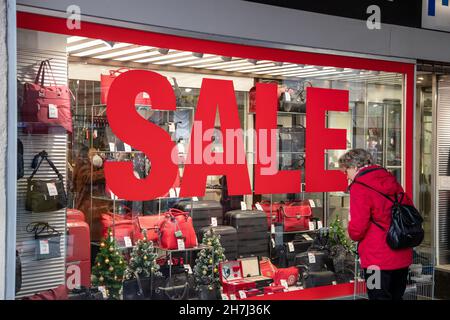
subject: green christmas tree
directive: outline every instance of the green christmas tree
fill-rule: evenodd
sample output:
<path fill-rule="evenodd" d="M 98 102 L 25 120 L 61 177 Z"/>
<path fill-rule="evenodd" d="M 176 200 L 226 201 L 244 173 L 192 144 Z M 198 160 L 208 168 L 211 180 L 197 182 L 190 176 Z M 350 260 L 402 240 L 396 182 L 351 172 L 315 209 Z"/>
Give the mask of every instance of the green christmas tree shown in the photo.
<path fill-rule="evenodd" d="M 340 219 L 339 215 L 336 215 L 335 219 L 330 225 L 329 232 L 329 236 L 331 244 L 332 245 L 337 245 L 339 244 L 345 247 L 348 252 L 355 253 L 356 251 L 356 247 L 355 243 L 348 238 L 341 219 Z"/>
<path fill-rule="evenodd" d="M 116 243 L 113 237 L 113 233 L 109 227 L 107 239 L 102 239 L 100 245 L 100 249 L 96 257 L 92 272 L 92 281 L 93 285 L 99 287 L 103 286 L 109 299 L 119 299 L 122 286 L 123 276 L 125 268 L 125 262 L 123 256 L 117 249 Z"/>
<path fill-rule="evenodd" d="M 136 245 L 133 249 L 129 262 L 124 274 L 124 279 L 129 280 L 135 278 L 136 274 L 140 277 L 149 277 L 152 275 L 160 275 L 159 266 L 156 262 L 157 255 L 154 248 L 153 242 L 148 240 L 146 235 L 146 231 L 144 229 L 144 238 L 137 241 Z"/>
<path fill-rule="evenodd" d="M 194 267 L 194 276 L 198 286 L 205 285 L 211 290 L 220 287 L 219 270 L 219 263 L 226 260 L 223 247 L 221 246 L 220 239 L 220 235 L 216 234 L 213 228 L 210 228 L 205 234 L 201 243 L 209 247 L 201 250 L 196 260 L 196 263 Z"/>

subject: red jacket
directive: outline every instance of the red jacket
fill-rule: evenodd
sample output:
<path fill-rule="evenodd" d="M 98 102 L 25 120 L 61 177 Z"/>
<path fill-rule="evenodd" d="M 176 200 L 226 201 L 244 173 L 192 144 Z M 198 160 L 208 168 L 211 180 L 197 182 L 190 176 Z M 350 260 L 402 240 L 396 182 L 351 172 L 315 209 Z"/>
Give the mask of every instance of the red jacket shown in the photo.
<path fill-rule="evenodd" d="M 388 245 L 386 241 L 386 235 L 391 222 L 391 211 L 392 203 L 381 195 L 374 191 L 357 183 L 353 183 L 350 187 L 350 219 L 348 227 L 348 232 L 351 239 L 359 242 L 358 250 L 361 261 L 361 267 L 366 268 L 372 265 L 376 265 L 382 270 L 394 270 L 408 267 L 412 262 L 413 249 L 409 248 L 400 250 L 392 250 Z M 378 167 L 379 166 L 370 166 L 360 170 L 354 181 L 362 182 L 385 194 L 392 195 L 403 192 L 403 189 L 394 176 L 385 170 L 377 170 L 363 174 L 366 170 Z M 411 199 L 405 194 L 404 199 L 402 203 L 412 205 Z M 369 220 L 371 215 L 375 221 L 386 230 L 384 231 Z"/>

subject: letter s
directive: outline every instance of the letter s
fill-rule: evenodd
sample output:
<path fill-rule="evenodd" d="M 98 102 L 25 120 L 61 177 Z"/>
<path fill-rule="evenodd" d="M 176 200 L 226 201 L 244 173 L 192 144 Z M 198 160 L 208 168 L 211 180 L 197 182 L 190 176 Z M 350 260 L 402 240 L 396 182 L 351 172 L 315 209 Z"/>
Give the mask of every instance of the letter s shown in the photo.
<path fill-rule="evenodd" d="M 171 155 L 172 150 L 175 146 L 168 133 L 154 124 L 141 117 L 135 109 L 135 97 L 141 92 L 145 92 L 150 95 L 152 103 L 152 109 L 169 110 L 176 110 L 176 99 L 172 87 L 166 78 L 155 72 L 144 70 L 131 70 L 120 75 L 112 82 L 107 99 L 107 117 L 112 131 L 119 139 L 144 152 L 151 162 L 151 169 L 149 175 L 143 179 L 139 179 L 134 176 L 132 162 L 118 161 L 105 161 L 105 174 L 106 182 L 112 192 L 120 198 L 132 201 L 144 201 L 154 199 L 167 193 L 175 181 L 178 171 L 178 165 L 172 162 Z"/>

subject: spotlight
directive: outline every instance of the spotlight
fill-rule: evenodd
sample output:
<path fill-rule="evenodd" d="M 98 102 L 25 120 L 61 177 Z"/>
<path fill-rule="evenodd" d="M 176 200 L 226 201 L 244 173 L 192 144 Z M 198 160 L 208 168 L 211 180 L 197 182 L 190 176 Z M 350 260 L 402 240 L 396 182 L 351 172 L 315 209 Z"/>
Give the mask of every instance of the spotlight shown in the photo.
<path fill-rule="evenodd" d="M 159 47 L 158 52 L 163 55 L 164 55 L 168 54 L 169 50 L 170 49 L 160 48 Z"/>

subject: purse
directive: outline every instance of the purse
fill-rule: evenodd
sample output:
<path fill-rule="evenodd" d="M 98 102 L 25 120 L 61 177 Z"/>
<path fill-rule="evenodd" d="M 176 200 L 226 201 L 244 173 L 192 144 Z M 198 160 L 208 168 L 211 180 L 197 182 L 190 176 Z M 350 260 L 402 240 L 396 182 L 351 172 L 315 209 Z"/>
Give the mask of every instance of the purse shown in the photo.
<path fill-rule="evenodd" d="M 159 233 L 159 237 L 158 241 L 161 248 L 170 250 L 174 250 L 179 249 L 179 240 L 183 240 L 185 248 L 189 248 L 196 247 L 198 244 L 196 234 L 193 225 L 192 217 L 190 217 L 188 212 L 184 212 L 180 210 L 176 209 L 169 209 L 169 211 L 165 214 L 165 218 L 162 222 L 160 226 Z"/>
<path fill-rule="evenodd" d="M 107 239 L 108 235 L 108 229 L 111 228 L 112 233 L 113 231 L 114 238 L 118 243 L 121 246 L 125 244 L 124 238 L 128 237 L 133 240 L 133 233 L 134 229 L 131 214 L 121 215 L 108 212 L 101 214 L 100 218 L 102 227 L 102 237 Z"/>
<path fill-rule="evenodd" d="M 56 211 L 66 207 L 67 205 L 67 198 L 64 186 L 63 177 L 50 159 L 48 159 L 48 155 L 45 150 L 36 155 L 33 161 L 34 171 L 28 179 L 26 198 L 26 210 L 34 212 L 47 212 Z M 44 160 L 46 160 L 49 165 L 56 174 L 58 178 L 57 180 L 45 180 L 33 179 Z M 39 158 L 40 158 L 39 162 L 35 165 Z"/>
<path fill-rule="evenodd" d="M 23 298 L 22 300 L 66 300 L 68 299 L 68 295 L 67 290 L 65 285 L 60 285 L 58 287 L 44 291 L 28 297 Z"/>
<path fill-rule="evenodd" d="M 281 204 L 277 202 L 270 203 L 270 201 L 261 201 L 260 204 L 267 216 L 268 231 L 269 230 L 270 230 L 272 224 L 279 222 L 279 211 L 281 207 Z"/>
<path fill-rule="evenodd" d="M 164 215 L 148 215 L 144 216 L 138 216 L 134 223 L 134 241 L 144 238 L 143 230 L 147 230 L 146 231 L 147 240 L 152 241 L 156 243 L 158 240 L 158 230 L 165 217 Z"/>
<path fill-rule="evenodd" d="M 30 233 L 34 233 L 35 237 L 36 245 L 36 260 L 43 260 L 61 257 L 61 252 L 60 248 L 61 240 L 61 233 L 57 231 L 54 227 L 45 222 L 34 222 L 27 225 L 26 231 Z"/>
<path fill-rule="evenodd" d="M 100 82 L 101 88 L 101 104 L 106 104 L 109 90 L 112 83 L 119 75 L 128 71 L 128 68 L 121 68 L 114 70 L 109 70 L 109 74 L 105 75 L 101 73 L 101 84 Z M 147 93 L 141 92 L 136 96 L 135 105 L 143 105 L 150 106 L 152 105 L 150 97 Z"/>
<path fill-rule="evenodd" d="M 312 210 L 308 200 L 304 200 L 299 202 L 294 202 L 290 204 L 281 206 L 281 211 L 283 226 L 284 231 L 287 232 L 307 230 L 309 229 L 309 225 L 310 219 L 312 215 Z"/>
<path fill-rule="evenodd" d="M 25 132 L 32 133 L 47 133 L 49 126 L 60 126 L 69 132 L 72 132 L 71 99 L 74 96 L 67 86 L 62 85 L 58 86 L 54 77 L 49 60 L 45 60 L 40 63 L 38 72 L 33 83 L 24 83 L 24 98 L 21 111 L 22 115 L 22 121 L 27 123 Z M 46 69 L 49 73 L 53 81 L 53 86 L 45 86 L 45 73 Z"/>

